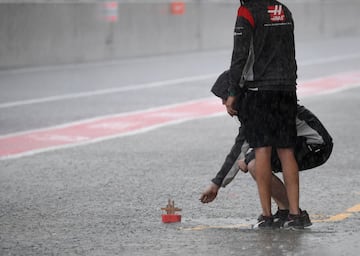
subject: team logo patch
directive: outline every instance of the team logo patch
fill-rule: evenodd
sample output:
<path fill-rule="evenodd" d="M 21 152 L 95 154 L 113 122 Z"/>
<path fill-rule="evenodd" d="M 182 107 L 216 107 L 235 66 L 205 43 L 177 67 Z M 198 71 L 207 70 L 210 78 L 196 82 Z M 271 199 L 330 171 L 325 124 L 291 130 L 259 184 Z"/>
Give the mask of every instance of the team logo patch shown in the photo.
<path fill-rule="evenodd" d="M 273 6 L 268 6 L 268 12 L 270 15 L 270 20 L 273 22 L 281 22 L 285 21 L 285 16 L 284 11 L 282 5 L 275 5 Z"/>

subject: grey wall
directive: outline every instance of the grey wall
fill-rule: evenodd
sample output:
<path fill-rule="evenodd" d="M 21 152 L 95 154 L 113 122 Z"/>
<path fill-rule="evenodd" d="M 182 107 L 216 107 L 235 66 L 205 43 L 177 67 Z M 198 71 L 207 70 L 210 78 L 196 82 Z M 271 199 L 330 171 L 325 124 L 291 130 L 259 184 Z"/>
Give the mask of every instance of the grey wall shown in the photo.
<path fill-rule="evenodd" d="M 202 0 L 186 1 L 186 10 L 184 15 L 172 15 L 170 11 L 170 0 L 144 1 L 118 1 L 117 22 L 113 23 L 106 21 L 103 1 L 78 0 L 68 1 L 13 1 L 9 3 L 0 2 L 0 69 L 5 69 L 96 61 L 104 61 L 131 57 L 155 55 L 182 52 L 232 48 L 232 33 L 238 6 L 238 1 L 220 1 Z M 283 0 L 293 12 L 296 24 L 296 41 L 309 40 L 316 40 L 334 37 L 360 35 L 360 29 L 357 24 L 360 1 L 356 0 L 343 0 L 339 1 L 323 0 Z"/>

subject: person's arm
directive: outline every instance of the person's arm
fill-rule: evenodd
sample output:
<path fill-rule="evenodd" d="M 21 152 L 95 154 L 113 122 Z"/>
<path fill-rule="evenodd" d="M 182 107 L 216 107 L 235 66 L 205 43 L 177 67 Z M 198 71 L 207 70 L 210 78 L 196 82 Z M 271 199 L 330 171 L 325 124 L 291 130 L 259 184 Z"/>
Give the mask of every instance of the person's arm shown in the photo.
<path fill-rule="evenodd" d="M 237 164 L 237 160 L 239 156 L 244 148 L 245 139 L 244 132 L 244 128 L 239 126 L 239 133 L 235 140 L 235 143 L 226 157 L 224 162 L 220 170 L 216 175 L 211 181 L 211 182 L 204 191 L 201 195 L 200 200 L 203 203 L 209 203 L 213 201 L 216 197 L 220 187 L 225 187 L 234 178 L 237 173 L 239 169 Z M 235 172 L 232 170 L 236 170 Z"/>
<path fill-rule="evenodd" d="M 253 30 L 255 27 L 255 23 L 254 18 L 249 9 L 242 5 L 239 9 L 234 31 L 234 42 L 231 63 L 229 71 L 229 84 L 230 82 L 229 93 L 230 97 L 234 97 L 240 93 L 240 81 L 243 74 L 243 71 L 249 56 L 249 53 L 253 36 Z"/>
<path fill-rule="evenodd" d="M 220 187 L 224 187 L 234 178 L 237 173 L 237 172 L 229 173 L 234 169 L 238 171 L 238 169 L 237 160 L 242 152 L 245 141 L 245 133 L 244 135 L 245 130 L 243 126 L 239 128 L 239 133 L 235 139 L 235 143 L 226 157 L 224 162 L 218 173 L 216 175 L 211 181 Z M 224 184 L 224 179 L 231 180 L 225 183 Z"/>

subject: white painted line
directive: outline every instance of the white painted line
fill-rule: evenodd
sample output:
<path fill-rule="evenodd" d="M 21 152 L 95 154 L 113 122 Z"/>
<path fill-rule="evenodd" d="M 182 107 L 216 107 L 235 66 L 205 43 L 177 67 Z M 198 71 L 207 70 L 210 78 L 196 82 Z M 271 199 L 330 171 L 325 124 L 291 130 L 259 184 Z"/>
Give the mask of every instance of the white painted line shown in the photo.
<path fill-rule="evenodd" d="M 0 108 L 7 108 L 19 106 L 49 102 L 59 101 L 63 100 L 88 97 L 100 95 L 116 93 L 135 90 L 141 89 L 145 89 L 164 86 L 175 85 L 179 84 L 192 82 L 205 80 L 217 78 L 218 74 L 205 74 L 207 75 L 194 76 L 175 79 L 154 82 L 139 84 L 130 85 L 122 87 L 116 88 L 110 88 L 102 90 L 82 92 L 80 93 L 67 94 L 56 96 L 26 100 L 4 103 L 0 104 Z"/>
<path fill-rule="evenodd" d="M 209 74 L 166 80 L 147 83 L 140 84 L 128 85 L 123 87 L 115 88 L 110 88 L 102 90 L 80 92 L 80 93 L 67 94 L 55 96 L 25 100 L 17 101 L 10 102 L 0 103 L 0 109 L 22 106 L 27 105 L 58 101 L 72 99 L 90 97 L 101 95 L 131 91 L 141 89 L 145 89 L 164 86 L 168 86 L 175 85 L 183 83 L 188 83 L 198 81 L 208 80 L 217 78 L 220 75 L 217 73 L 212 73 L 214 74 Z M 322 58 L 306 61 L 299 62 L 298 66 L 309 66 L 341 61 L 347 60 L 358 59 L 360 58 L 360 54 L 355 54 L 351 55 L 347 55 L 335 56 L 327 58 Z"/>
<path fill-rule="evenodd" d="M 221 108 L 213 110 L 211 106 L 220 105 L 217 99 L 212 97 L 201 99 L 143 110 L 104 116 L 69 123 L 35 130 L 9 134 L 0 136 L 0 140 L 2 140 L 6 143 L 14 143 L 18 152 L 14 151 L 14 147 L 3 150 L 4 155 L 0 156 L 0 160 L 17 158 L 58 149 L 67 148 L 95 143 L 100 141 L 132 135 L 145 132 L 162 127 L 200 118 L 212 117 L 222 115 L 226 115 L 226 112 Z M 322 94 L 327 92 L 332 93 L 351 88 L 359 85 L 360 73 L 343 73 L 310 81 L 304 82 L 298 93 L 300 97 L 307 97 Z M 150 118 L 146 127 L 140 127 L 122 131 L 120 128 L 128 122 L 133 122 L 131 117 L 138 114 L 144 115 Z M 182 107 L 194 104 L 201 104 L 204 103 L 208 104 L 206 108 L 209 112 L 203 113 L 199 116 L 193 112 L 194 116 L 190 117 L 186 114 L 188 110 L 180 110 Z M 45 134 L 40 134 L 39 138 L 44 140 L 45 144 L 38 144 L 38 140 L 33 140 L 33 137 L 23 138 L 17 138 L 14 140 L 26 140 L 25 148 L 18 145 L 22 145 L 21 141 L 5 142 L 9 138 L 18 137 L 31 134 L 41 133 L 44 130 Z M 89 133 L 88 128 L 92 125 L 96 125 L 96 129 L 101 129 L 95 134 L 93 130 Z M 72 133 L 58 131 L 68 128 L 73 131 Z M 179 111 L 174 111 L 166 112 L 170 109 L 176 108 L 180 107 Z M 110 132 L 103 132 L 102 127 L 106 130 L 115 130 Z M 33 141 L 31 144 L 32 150 L 29 146 L 29 141 Z M 159 116 L 160 120 L 156 121 Z M 79 130 L 80 132 L 74 132 Z M 215 113 L 210 112 L 215 111 Z"/>
<path fill-rule="evenodd" d="M 311 60 L 303 61 L 298 63 L 298 66 L 309 66 L 336 62 L 348 60 L 352 60 L 359 59 L 360 57 L 360 53 L 358 54 L 346 55 L 327 57 L 329 58 L 322 58 Z"/>

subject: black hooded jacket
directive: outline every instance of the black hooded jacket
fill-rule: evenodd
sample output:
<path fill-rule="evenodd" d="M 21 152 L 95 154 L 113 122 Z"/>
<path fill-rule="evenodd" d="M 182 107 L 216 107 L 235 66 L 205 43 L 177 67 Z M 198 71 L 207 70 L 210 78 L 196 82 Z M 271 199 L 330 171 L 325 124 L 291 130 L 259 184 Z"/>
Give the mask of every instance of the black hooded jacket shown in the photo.
<path fill-rule="evenodd" d="M 300 170 L 307 170 L 321 165 L 325 163 L 331 155 L 333 147 L 333 139 L 321 122 L 311 111 L 298 104 L 297 109 L 296 127 L 297 125 L 297 140 L 295 148 L 295 156 Z M 224 187 L 231 182 L 238 172 L 239 170 L 237 160 L 244 159 L 246 163 L 248 163 L 255 158 L 254 150 L 250 150 L 249 145 L 246 141 L 245 136 L 245 126 L 241 125 L 234 144 L 229 153 L 226 157 L 224 162 L 216 176 L 212 181 L 216 185 Z M 226 100 L 228 96 L 229 80 L 229 72 L 227 69 L 218 77 L 211 89 L 212 93 L 221 99 Z M 277 172 L 281 171 L 281 165 L 279 159 L 273 156 L 272 161 L 273 172 Z M 244 106 L 239 104 L 235 107 L 239 114 L 239 120 L 243 123 L 241 120 L 241 115 L 243 112 Z"/>
<path fill-rule="evenodd" d="M 250 88 L 254 90 L 283 90 L 292 91 L 296 90 L 297 66 L 295 58 L 294 25 L 292 15 L 288 8 L 280 2 L 273 0 L 244 0 L 238 10 L 238 14 L 234 31 L 234 45 L 230 69 L 230 95 L 237 95 L 240 91 L 240 86 Z"/>
<path fill-rule="evenodd" d="M 333 139 L 321 122 L 314 114 L 303 106 L 298 105 L 297 110 L 297 118 L 296 122 L 297 126 L 297 140 L 295 148 L 295 155 L 300 171 L 311 169 L 324 164 L 329 158 L 332 152 L 333 146 Z M 236 138 L 234 144 L 219 171 L 212 180 L 213 183 L 219 186 L 224 187 L 228 185 L 235 177 L 239 170 L 237 160 L 244 159 L 246 163 L 248 163 L 255 158 L 254 151 L 250 149 L 244 135 L 245 131 L 245 126 L 241 126 L 239 129 L 239 133 Z M 275 153 L 272 158 L 272 163 L 273 172 L 280 172 L 282 171 L 280 162 Z"/>

